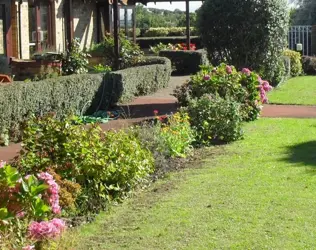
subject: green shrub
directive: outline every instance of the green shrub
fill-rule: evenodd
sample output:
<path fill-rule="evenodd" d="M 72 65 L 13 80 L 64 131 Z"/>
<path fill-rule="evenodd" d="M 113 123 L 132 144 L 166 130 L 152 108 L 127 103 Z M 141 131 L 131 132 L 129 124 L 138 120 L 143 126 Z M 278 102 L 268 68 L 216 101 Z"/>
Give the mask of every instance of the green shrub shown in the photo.
<path fill-rule="evenodd" d="M 291 76 L 294 77 L 302 74 L 303 69 L 302 68 L 302 60 L 300 52 L 298 52 L 291 50 L 285 50 L 283 53 L 283 55 L 289 57 L 290 59 Z"/>
<path fill-rule="evenodd" d="M 178 100 L 181 106 L 187 106 L 191 99 L 199 98 L 206 94 L 219 95 L 219 97 L 226 99 L 228 98 L 241 104 L 241 111 L 242 119 L 246 121 L 258 119 L 257 118 L 261 110 L 261 103 L 267 102 L 266 92 L 272 89 L 267 81 L 264 81 L 255 73 L 246 68 L 239 72 L 233 67 L 225 64 L 221 64 L 216 69 L 211 66 L 204 66 L 200 72 L 192 76 L 189 82 L 177 88 L 174 93 Z"/>
<path fill-rule="evenodd" d="M 305 74 L 310 75 L 316 75 L 316 57 L 304 56 L 302 59 L 303 70 Z"/>
<path fill-rule="evenodd" d="M 146 95 L 168 85 L 171 72 L 171 61 L 165 58 L 150 57 L 136 67 L 104 74 L 75 75 L 59 77 L 54 79 L 47 79 L 42 81 L 25 83 L 23 82 L 15 82 L 9 85 L 4 85 L 0 86 L 0 134 L 6 135 L 7 134 L 19 136 L 20 124 L 32 114 L 39 115 L 43 115 L 51 111 L 56 112 L 58 117 L 71 113 L 79 114 L 83 113 L 90 114 L 99 109 L 106 109 L 110 106 L 114 105 L 118 102 L 123 102 L 130 101 L 135 95 Z"/>
<path fill-rule="evenodd" d="M 71 40 L 70 48 L 67 49 L 67 52 L 65 56 L 62 61 L 62 69 L 63 73 L 67 75 L 74 74 L 80 74 L 88 72 L 88 62 L 89 64 L 88 58 L 90 55 L 80 49 L 80 40 L 78 38 Z"/>
<path fill-rule="evenodd" d="M 166 57 L 170 59 L 172 63 L 173 68 L 174 68 L 176 73 L 183 74 L 189 74 L 198 72 L 200 69 L 200 65 L 207 65 L 208 63 L 207 54 L 205 50 L 187 51 L 189 50 L 183 51 L 185 50 L 162 50 L 159 52 L 159 56 Z"/>
<path fill-rule="evenodd" d="M 274 85 L 278 84 L 276 77 L 280 79 L 279 67 L 279 59 L 282 55 L 282 53 L 287 44 L 288 16 L 287 2 L 284 0 L 264 0 L 260 1 L 256 0 L 242 1 L 220 0 L 213 0 L 211 1 L 205 1 L 198 12 L 197 19 L 197 28 L 201 38 L 202 42 L 207 49 L 212 64 L 216 65 L 222 62 L 226 62 L 237 67 L 239 69 L 247 67 L 258 72 L 262 72 L 262 76 Z"/>
<path fill-rule="evenodd" d="M 120 44 L 119 65 L 119 69 L 123 69 L 129 67 L 137 65 L 140 62 L 144 61 L 144 53 L 140 49 L 138 45 L 127 39 L 126 39 L 124 35 L 120 34 L 119 39 Z M 104 37 L 104 41 L 98 45 L 94 45 L 90 51 L 90 53 L 98 53 L 103 56 L 105 61 L 105 65 L 109 65 L 110 67 L 115 68 L 115 63 L 114 42 L 114 38 L 111 34 Z"/>
<path fill-rule="evenodd" d="M 240 110 L 240 105 L 238 102 L 228 99 L 223 99 L 217 96 L 204 95 L 198 99 L 195 99 L 190 102 L 187 109 L 191 119 L 191 123 L 193 127 L 196 131 L 196 141 L 198 144 L 207 145 L 224 142 L 226 143 L 237 140 L 241 138 L 243 133 L 241 128 L 242 116 Z"/>
<path fill-rule="evenodd" d="M 17 159 L 16 164 L 25 173 L 42 171 L 50 168 L 63 179 L 70 180 L 74 180 L 82 186 L 82 192 L 77 200 L 78 208 L 84 213 L 91 211 L 96 212 L 105 207 L 107 199 L 118 198 L 123 194 L 130 191 L 135 185 L 143 181 L 153 170 L 153 158 L 151 153 L 147 150 L 143 149 L 139 141 L 132 132 L 122 130 L 118 132 L 103 132 L 98 125 L 92 125 L 88 128 L 72 124 L 76 121 L 72 118 L 59 121 L 50 115 L 42 118 L 36 118 L 28 122 L 23 138 L 23 148 L 19 159 Z"/>

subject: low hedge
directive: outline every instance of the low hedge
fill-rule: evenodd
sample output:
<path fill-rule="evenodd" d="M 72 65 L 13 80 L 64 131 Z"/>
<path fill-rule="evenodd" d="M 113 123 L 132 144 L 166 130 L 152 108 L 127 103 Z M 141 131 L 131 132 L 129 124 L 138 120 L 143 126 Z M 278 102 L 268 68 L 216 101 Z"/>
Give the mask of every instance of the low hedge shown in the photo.
<path fill-rule="evenodd" d="M 302 59 L 302 64 L 304 73 L 308 75 L 316 75 L 316 57 L 307 56 L 303 56 Z"/>
<path fill-rule="evenodd" d="M 93 112 L 98 109 L 105 109 L 119 102 L 125 102 L 130 100 L 135 96 L 148 94 L 168 85 L 171 72 L 171 63 L 169 59 L 153 57 L 147 59 L 139 66 L 109 73 L 105 75 L 101 74 L 72 75 L 53 78 L 35 82 L 16 82 L 6 85 L 0 85 L 0 133 L 9 130 L 10 134 L 18 132 L 20 123 L 24 121 L 30 114 L 41 115 L 50 112 L 56 112 L 59 117 L 72 112 L 77 114 L 82 112 L 88 114 Z"/>
<path fill-rule="evenodd" d="M 157 28 L 150 28 L 144 32 L 143 31 L 143 36 L 146 37 L 159 37 L 178 36 L 185 36 L 186 34 L 186 27 L 159 27 Z M 197 35 L 197 32 L 195 28 L 191 26 L 190 31 L 191 35 Z"/>
<path fill-rule="evenodd" d="M 159 52 L 159 56 L 166 57 L 170 59 L 175 72 L 178 74 L 188 74 L 197 73 L 200 69 L 200 65 L 208 65 L 209 63 L 207 56 L 207 52 L 204 50 L 187 51 L 181 50 L 164 50 Z"/>
<path fill-rule="evenodd" d="M 138 45 L 143 49 L 148 49 L 152 46 L 155 46 L 159 44 L 160 43 L 166 44 L 171 43 L 171 44 L 184 43 L 186 42 L 186 37 L 184 36 L 176 36 L 174 37 L 140 37 L 136 39 Z M 201 41 L 199 37 L 197 36 L 192 36 L 191 39 L 191 43 L 193 43 L 195 44 L 197 48 L 202 48 Z"/>

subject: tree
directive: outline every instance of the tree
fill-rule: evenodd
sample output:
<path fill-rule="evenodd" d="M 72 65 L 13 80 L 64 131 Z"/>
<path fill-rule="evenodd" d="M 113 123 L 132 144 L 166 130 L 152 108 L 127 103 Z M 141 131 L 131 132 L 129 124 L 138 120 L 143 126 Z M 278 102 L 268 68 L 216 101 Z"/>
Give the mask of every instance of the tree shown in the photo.
<path fill-rule="evenodd" d="M 297 0 L 292 2 L 298 6 L 293 14 L 293 20 L 292 24 L 295 25 L 312 25 L 316 24 L 316 1 L 314 0 Z"/>
<path fill-rule="evenodd" d="M 260 72 L 265 78 L 275 84 L 281 79 L 280 74 L 283 69 L 280 61 L 281 55 L 287 43 L 288 19 L 288 12 L 286 0 L 246 0 L 242 1 L 238 0 L 206 0 L 198 12 L 197 21 L 197 29 L 213 63 L 217 64 L 224 61 L 239 68 L 247 67 L 253 70 Z"/>

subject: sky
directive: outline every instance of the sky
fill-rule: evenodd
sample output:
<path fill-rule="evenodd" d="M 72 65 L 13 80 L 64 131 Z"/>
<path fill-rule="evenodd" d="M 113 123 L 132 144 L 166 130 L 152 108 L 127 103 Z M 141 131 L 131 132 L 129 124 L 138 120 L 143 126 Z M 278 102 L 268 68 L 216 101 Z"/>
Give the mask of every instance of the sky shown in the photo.
<path fill-rule="evenodd" d="M 162 2 L 158 3 L 149 3 L 148 2 L 147 7 L 151 8 L 164 9 L 170 10 L 172 11 L 176 9 L 181 9 L 179 10 L 185 11 L 185 2 L 172 2 L 170 5 L 170 2 Z M 193 1 L 195 2 L 190 2 L 190 12 L 194 12 L 197 9 L 202 5 L 202 1 Z M 287 1 L 290 3 L 290 0 Z"/>
<path fill-rule="evenodd" d="M 179 10 L 185 11 L 185 2 L 172 2 L 170 5 L 170 2 L 162 2 L 158 3 L 148 3 L 146 7 L 153 8 L 170 10 L 181 9 Z M 197 9 L 202 5 L 202 1 L 196 1 L 194 2 L 190 2 L 190 12 L 193 12 Z"/>

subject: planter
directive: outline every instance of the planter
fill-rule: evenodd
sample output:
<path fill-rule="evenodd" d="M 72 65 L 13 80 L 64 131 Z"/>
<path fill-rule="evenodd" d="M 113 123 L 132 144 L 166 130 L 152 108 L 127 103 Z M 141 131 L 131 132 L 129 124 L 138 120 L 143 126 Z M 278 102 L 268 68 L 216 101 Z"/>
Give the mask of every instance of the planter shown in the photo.
<path fill-rule="evenodd" d="M 89 66 L 93 67 L 94 66 L 101 64 L 104 65 L 104 61 L 105 61 L 104 57 L 100 56 L 92 56 L 88 59 L 89 61 Z"/>
<path fill-rule="evenodd" d="M 40 74 L 43 69 L 48 69 L 48 68 L 52 69 L 59 74 L 61 74 L 62 70 L 62 62 L 58 60 L 53 61 L 45 60 L 28 60 L 12 59 L 10 63 L 12 71 L 12 75 L 14 76 L 16 80 L 21 80 L 21 81 L 32 78 L 35 76 Z"/>

